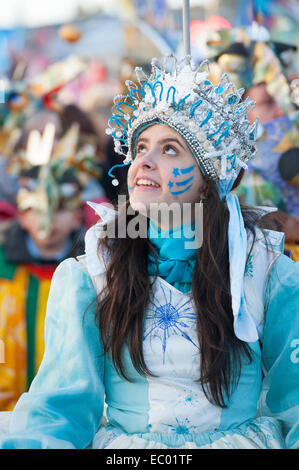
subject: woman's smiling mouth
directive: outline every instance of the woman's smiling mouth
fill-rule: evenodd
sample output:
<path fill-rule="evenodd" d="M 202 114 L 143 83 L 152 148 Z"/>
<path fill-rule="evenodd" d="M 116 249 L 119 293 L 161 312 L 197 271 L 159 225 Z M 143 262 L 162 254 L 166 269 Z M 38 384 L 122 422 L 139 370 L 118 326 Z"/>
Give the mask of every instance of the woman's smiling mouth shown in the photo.
<path fill-rule="evenodd" d="M 140 177 L 136 179 L 135 188 L 137 188 L 143 190 L 155 190 L 160 188 L 161 186 L 157 183 L 151 179 L 143 177 L 144 178 Z"/>

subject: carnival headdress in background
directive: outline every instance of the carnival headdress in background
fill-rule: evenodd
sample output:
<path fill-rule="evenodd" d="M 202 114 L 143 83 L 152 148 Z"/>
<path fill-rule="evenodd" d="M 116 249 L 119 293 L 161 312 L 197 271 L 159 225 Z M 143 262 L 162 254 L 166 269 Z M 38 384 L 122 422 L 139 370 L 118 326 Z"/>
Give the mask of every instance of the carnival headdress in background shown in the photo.
<path fill-rule="evenodd" d="M 76 56 L 69 56 L 67 59 L 53 63 L 41 73 L 31 78 L 24 78 L 24 68 L 20 71 L 20 62 L 16 67 L 16 71 L 11 80 L 7 80 L 5 84 L 5 91 L 4 102 L 0 108 L 0 155 L 7 157 L 12 156 L 23 133 L 25 122 L 41 110 L 50 110 L 59 113 L 63 110 L 63 106 L 56 98 L 57 93 L 76 78 L 85 68 L 85 61 Z"/>
<path fill-rule="evenodd" d="M 269 205 L 269 199 L 281 210 L 286 211 L 289 215 L 298 216 L 298 189 L 283 179 L 278 168 L 278 164 L 282 154 L 294 148 L 298 148 L 298 133 L 299 125 L 298 114 L 292 101 L 292 91 L 288 74 L 287 61 L 284 61 L 283 53 L 287 51 L 293 53 L 297 49 L 294 45 L 277 43 L 273 41 L 268 30 L 262 25 L 255 21 L 250 26 L 218 31 L 219 38 L 218 53 L 214 59 L 210 80 L 216 83 L 222 73 L 227 73 L 237 85 L 246 89 L 249 94 L 252 86 L 264 83 L 269 94 L 283 111 L 283 115 L 267 121 L 259 126 L 257 144 L 257 154 L 253 161 L 249 162 L 248 172 L 238 189 L 237 194 L 242 197 L 243 202 L 248 204 Z M 290 164 L 290 157 L 288 157 L 289 167 L 294 171 L 294 166 Z M 272 184 L 273 190 L 269 194 L 268 189 Z M 296 173 L 290 179 L 295 180 Z"/>
<path fill-rule="evenodd" d="M 213 82 L 217 82 L 222 73 L 228 73 L 232 81 L 238 86 L 247 89 L 253 86 L 261 83 L 265 83 L 268 92 L 285 112 L 289 113 L 292 107 L 290 96 L 291 92 L 285 68 L 277 52 L 276 43 L 270 39 L 270 34 L 266 28 L 254 21 L 250 26 L 223 30 L 217 32 L 220 38 L 218 50 L 218 54 L 213 58 L 213 76 L 210 77 Z"/>
<path fill-rule="evenodd" d="M 14 74 L 13 78 L 7 85 L 4 103 L 0 111 L 0 155 L 7 158 L 7 172 L 26 181 L 25 186 L 21 186 L 17 195 L 17 203 L 19 210 L 25 210 L 31 208 L 38 212 L 41 232 L 46 235 L 50 227 L 55 212 L 59 207 L 76 208 L 82 204 L 81 193 L 91 177 L 100 178 L 100 170 L 95 161 L 97 142 L 80 131 L 79 125 L 75 124 L 68 128 L 64 135 L 60 135 L 53 123 L 47 121 L 52 117 L 55 121 L 60 122 L 65 108 L 56 95 L 85 69 L 85 61 L 77 56 L 70 56 L 64 60 L 53 63 L 39 75 L 26 79 L 19 74 Z M 35 125 L 44 124 L 38 120 L 46 122 L 42 135 L 31 122 L 33 129 L 28 133 L 26 126 L 30 125 L 32 117 Z M 27 140 L 26 150 L 23 146 L 23 139 Z"/>
<path fill-rule="evenodd" d="M 26 150 L 20 150 L 9 161 L 7 171 L 17 176 L 23 176 L 26 181 L 25 185 L 18 190 L 17 203 L 19 210 L 34 209 L 39 215 L 40 233 L 46 236 L 50 228 L 55 213 L 59 208 L 74 209 L 78 208 L 82 205 L 81 192 L 88 182 L 90 177 L 100 178 L 99 169 L 95 164 L 95 158 L 96 148 L 90 144 L 81 144 L 80 137 L 79 124 L 73 124 L 61 139 L 55 142 L 55 127 L 53 123 L 47 123 L 42 135 L 36 130 L 32 130 L 29 134 Z"/>

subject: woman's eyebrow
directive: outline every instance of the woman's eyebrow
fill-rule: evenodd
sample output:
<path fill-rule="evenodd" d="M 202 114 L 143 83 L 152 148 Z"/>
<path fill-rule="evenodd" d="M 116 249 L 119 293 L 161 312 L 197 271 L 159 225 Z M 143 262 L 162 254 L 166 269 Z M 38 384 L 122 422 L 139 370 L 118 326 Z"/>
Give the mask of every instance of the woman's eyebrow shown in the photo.
<path fill-rule="evenodd" d="M 144 137 L 140 137 L 139 139 L 138 137 L 137 144 L 139 144 L 141 142 L 149 143 L 147 142 L 150 140 Z"/>
<path fill-rule="evenodd" d="M 182 143 L 176 138 L 174 137 L 169 137 L 171 138 L 166 138 L 159 141 L 159 144 L 163 144 L 171 142 L 175 142 L 179 145 L 186 151 L 186 149 Z"/>
<path fill-rule="evenodd" d="M 183 148 L 186 152 L 186 148 L 184 146 L 177 138 L 173 137 L 169 137 L 169 138 L 162 139 L 158 141 L 158 143 L 163 145 L 163 144 L 171 142 L 174 142 L 181 146 L 181 148 Z M 148 143 L 149 141 L 150 140 L 145 137 L 140 137 L 137 142 L 138 145 L 141 142 Z"/>

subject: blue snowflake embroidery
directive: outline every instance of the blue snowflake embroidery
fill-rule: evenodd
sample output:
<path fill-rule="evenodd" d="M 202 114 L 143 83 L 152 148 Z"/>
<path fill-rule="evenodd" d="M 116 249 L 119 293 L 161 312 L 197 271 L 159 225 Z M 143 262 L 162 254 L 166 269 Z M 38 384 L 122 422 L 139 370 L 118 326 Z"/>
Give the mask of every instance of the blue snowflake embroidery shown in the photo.
<path fill-rule="evenodd" d="M 253 277 L 253 265 L 252 258 L 253 260 L 253 255 L 251 254 L 248 259 L 247 263 L 245 267 L 245 276 Z"/>
<path fill-rule="evenodd" d="M 193 310 L 191 302 L 191 295 L 187 301 L 180 300 L 176 305 L 172 304 L 172 291 L 168 289 L 168 293 L 161 285 L 165 303 L 161 304 L 154 296 L 154 301 L 150 300 L 149 308 L 149 312 L 147 316 L 147 320 L 152 320 L 150 327 L 145 330 L 143 338 L 144 340 L 151 334 L 161 339 L 163 354 L 163 364 L 165 361 L 165 354 L 167 343 L 167 339 L 171 336 L 181 336 L 190 342 L 198 349 L 198 345 L 194 343 L 188 334 L 184 329 L 189 328 L 196 320 L 196 316 Z"/>
<path fill-rule="evenodd" d="M 190 422 L 191 421 L 187 418 L 179 420 L 178 418 L 175 418 L 176 422 L 177 423 L 172 425 L 168 424 L 165 426 L 168 426 L 171 430 L 171 431 L 181 435 L 184 434 L 189 434 L 197 430 L 197 427 L 189 424 Z"/>
<path fill-rule="evenodd" d="M 200 402 L 198 398 L 197 399 L 198 395 L 194 394 L 191 390 L 187 390 L 185 389 L 184 391 L 186 395 L 184 397 L 184 402 L 185 406 L 191 407 L 195 406 L 199 406 Z"/>

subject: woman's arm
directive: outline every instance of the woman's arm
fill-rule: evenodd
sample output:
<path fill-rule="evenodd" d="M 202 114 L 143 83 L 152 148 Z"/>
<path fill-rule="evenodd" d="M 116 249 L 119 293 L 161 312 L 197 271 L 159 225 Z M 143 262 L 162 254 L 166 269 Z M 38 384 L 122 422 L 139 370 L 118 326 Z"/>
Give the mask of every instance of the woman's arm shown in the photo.
<path fill-rule="evenodd" d="M 294 262 L 282 254 L 275 263 L 270 272 L 266 292 L 266 314 L 262 349 L 264 373 L 263 387 L 261 397 L 261 414 L 273 416 L 281 421 L 287 448 L 299 448 L 299 442 L 299 263 Z"/>
<path fill-rule="evenodd" d="M 85 448 L 90 444 L 98 427 L 103 412 L 104 396 L 103 374 L 104 362 L 98 331 L 94 321 L 94 307 L 88 308 L 96 295 L 91 279 L 82 264 L 74 259 L 68 259 L 61 263 L 55 272 L 52 282 L 48 301 L 45 328 L 45 351 L 42 363 L 29 391 L 21 396 L 11 416 L 10 433 L 0 440 L 0 448 Z"/>

